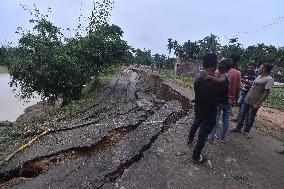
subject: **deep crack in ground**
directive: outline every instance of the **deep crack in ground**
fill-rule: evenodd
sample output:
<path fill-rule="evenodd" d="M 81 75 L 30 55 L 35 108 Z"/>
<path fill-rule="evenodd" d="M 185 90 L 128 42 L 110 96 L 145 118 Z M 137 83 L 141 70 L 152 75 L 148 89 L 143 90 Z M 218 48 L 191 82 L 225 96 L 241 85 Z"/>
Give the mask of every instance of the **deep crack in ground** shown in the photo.
<path fill-rule="evenodd" d="M 142 125 L 157 125 L 162 124 L 163 126 L 159 128 L 159 132 L 155 133 L 145 145 L 135 154 L 117 169 L 107 174 L 104 181 L 114 180 L 123 170 L 134 163 L 143 156 L 143 152 L 149 148 L 154 140 L 169 127 L 170 123 L 174 122 L 184 111 L 180 108 L 179 112 L 171 112 L 169 117 L 164 117 L 163 120 L 154 120 L 147 119 L 157 113 L 159 109 L 163 109 L 167 104 L 164 99 L 156 98 L 155 93 L 158 89 L 145 84 L 145 76 L 142 77 L 139 72 L 126 69 L 118 76 L 111 81 L 107 89 L 103 93 L 101 97 L 92 104 L 78 112 L 76 115 L 82 117 L 85 123 L 68 125 L 61 125 L 60 128 L 51 131 L 49 135 L 42 138 L 38 142 L 11 161 L 5 166 L 0 168 L 0 182 L 5 183 L 16 178 L 35 178 L 42 174 L 46 174 L 57 167 L 63 167 L 82 157 L 88 158 L 95 157 L 107 151 L 112 149 L 115 144 Z"/>

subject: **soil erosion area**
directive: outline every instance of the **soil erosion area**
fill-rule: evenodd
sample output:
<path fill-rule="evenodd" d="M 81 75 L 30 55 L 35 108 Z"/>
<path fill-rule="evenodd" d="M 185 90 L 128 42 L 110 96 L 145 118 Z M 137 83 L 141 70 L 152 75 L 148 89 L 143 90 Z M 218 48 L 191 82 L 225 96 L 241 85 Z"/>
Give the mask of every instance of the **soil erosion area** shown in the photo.
<path fill-rule="evenodd" d="M 274 152 L 278 149 L 284 149 L 283 142 L 253 128 L 253 138 L 248 140 L 241 133 L 228 134 L 229 141 L 225 144 L 218 143 L 205 145 L 204 153 L 208 154 L 212 164 L 197 165 L 192 163 L 190 159 L 194 144 L 187 147 L 186 140 L 187 134 L 194 118 L 193 108 L 190 102 L 193 98 L 192 92 L 170 82 L 162 80 L 159 76 L 140 69 L 128 68 L 111 80 L 107 88 L 93 103 L 89 104 L 74 114 L 74 119 L 82 121 L 77 124 L 64 124 L 36 141 L 33 145 L 17 155 L 5 165 L 0 167 L 0 188 L 19 188 L 23 189 L 38 188 L 117 188 L 124 189 L 139 188 L 143 189 L 150 188 L 207 188 L 282 188 L 284 184 L 284 156 Z"/>

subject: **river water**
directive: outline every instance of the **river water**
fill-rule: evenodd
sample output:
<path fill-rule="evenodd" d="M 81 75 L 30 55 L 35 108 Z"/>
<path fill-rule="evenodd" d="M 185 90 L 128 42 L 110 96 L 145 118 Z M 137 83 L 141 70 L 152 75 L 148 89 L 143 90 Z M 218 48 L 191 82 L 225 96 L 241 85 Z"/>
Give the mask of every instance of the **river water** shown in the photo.
<path fill-rule="evenodd" d="M 20 115 L 24 113 L 25 108 L 35 104 L 40 101 L 40 98 L 34 98 L 29 100 L 29 102 L 25 102 L 24 100 L 20 100 L 16 97 L 16 93 L 13 92 L 13 88 L 10 87 L 9 83 L 11 79 L 8 73 L 0 73 L 0 121 L 8 120 L 11 121 L 15 121 Z"/>

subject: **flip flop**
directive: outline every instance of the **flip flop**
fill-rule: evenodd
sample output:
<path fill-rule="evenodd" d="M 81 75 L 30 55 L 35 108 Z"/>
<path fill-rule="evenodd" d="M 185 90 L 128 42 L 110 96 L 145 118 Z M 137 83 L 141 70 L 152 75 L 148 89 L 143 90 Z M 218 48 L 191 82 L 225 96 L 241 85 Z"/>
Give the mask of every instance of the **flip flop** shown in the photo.
<path fill-rule="evenodd" d="M 199 159 L 197 160 L 193 160 L 193 163 L 196 164 L 201 164 L 207 162 L 208 158 L 205 156 L 200 155 Z"/>

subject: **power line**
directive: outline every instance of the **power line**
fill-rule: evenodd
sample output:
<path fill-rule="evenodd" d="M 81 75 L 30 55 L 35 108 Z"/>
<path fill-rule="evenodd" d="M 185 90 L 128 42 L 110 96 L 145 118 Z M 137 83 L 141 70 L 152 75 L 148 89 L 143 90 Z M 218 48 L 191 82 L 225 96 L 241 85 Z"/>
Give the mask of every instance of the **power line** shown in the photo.
<path fill-rule="evenodd" d="M 243 32 L 237 32 L 228 36 L 226 36 L 228 35 L 224 36 L 228 41 L 228 39 L 237 38 L 241 35 L 246 35 L 250 33 L 262 30 L 268 28 L 272 26 L 280 23 L 284 21 L 284 16 L 282 16 L 278 18 L 273 21 L 272 23 L 260 26 L 261 27 L 257 27 L 250 29 L 249 29 Z"/>

